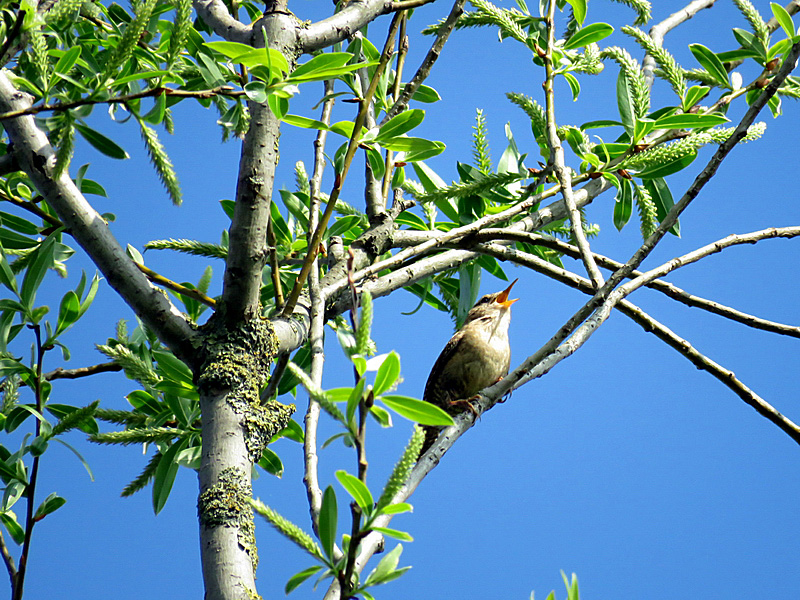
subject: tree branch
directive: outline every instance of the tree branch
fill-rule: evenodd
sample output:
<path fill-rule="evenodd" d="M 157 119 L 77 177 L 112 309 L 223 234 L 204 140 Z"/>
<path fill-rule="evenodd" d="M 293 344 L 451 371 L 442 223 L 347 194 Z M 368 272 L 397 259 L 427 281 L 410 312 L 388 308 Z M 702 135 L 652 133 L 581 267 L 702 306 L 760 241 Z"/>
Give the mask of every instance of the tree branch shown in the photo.
<path fill-rule="evenodd" d="M 351 2 L 340 11 L 328 18 L 311 24 L 307 27 L 299 30 L 298 35 L 299 48 L 305 53 L 309 53 L 322 49 L 351 37 L 360 29 L 381 15 L 392 12 L 392 3 L 387 0 L 364 0 L 357 2 Z"/>
<path fill-rule="evenodd" d="M 570 170 L 565 166 L 564 150 L 557 132 L 555 113 L 555 101 L 553 85 L 555 76 L 552 53 L 555 46 L 555 29 L 554 16 L 556 5 L 556 0 L 550 0 L 548 6 L 548 14 L 546 19 L 547 33 L 547 48 L 543 57 L 546 77 L 544 82 L 547 144 L 551 152 L 549 163 L 552 167 L 560 186 L 562 195 L 570 217 L 570 223 L 572 235 L 580 251 L 580 255 L 587 272 L 595 287 L 598 288 L 603 284 L 604 280 L 595 262 L 584 231 L 582 216 L 576 205 L 573 193 Z"/>
<path fill-rule="evenodd" d="M 701 309 L 756 329 L 793 337 L 800 338 L 800 327 L 775 322 L 760 318 L 719 303 L 691 294 L 669 282 L 660 279 L 656 279 L 645 284 L 648 288 L 658 291 L 687 306 Z M 543 236 L 539 234 L 501 229 L 485 229 L 475 236 L 477 241 L 485 242 L 501 240 L 516 241 L 551 248 L 575 259 L 581 259 L 577 247 L 557 239 Z M 599 266 L 612 271 L 621 268 L 624 264 L 594 252 L 595 260 Z M 632 278 L 641 275 L 642 271 L 635 270 L 628 276 Z"/>
<path fill-rule="evenodd" d="M 4 121 L 3 125 L 13 145 L 15 155 L 21 167 L 53 208 L 78 244 L 86 251 L 111 285 L 147 325 L 182 359 L 191 363 L 194 357 L 192 341 L 196 334 L 190 323 L 159 289 L 152 285 L 138 269 L 111 233 L 106 223 L 86 200 L 66 173 L 57 178 L 53 176 L 55 153 L 46 136 L 36 125 L 32 116 L 25 116 Z M 31 99 L 15 89 L 5 74 L 0 73 L 0 111 L 7 112 L 29 107 Z"/>
<path fill-rule="evenodd" d="M 60 379 L 75 379 L 90 376 L 98 373 L 111 372 L 117 372 L 122 370 L 122 366 L 118 363 L 113 361 L 90 366 L 71 369 L 58 368 L 43 375 L 44 380 L 49 381 Z"/>
<path fill-rule="evenodd" d="M 228 12 L 227 8 L 222 0 L 193 0 L 193 5 L 197 13 L 206 24 L 210 26 L 215 33 L 226 40 L 249 44 L 251 40 L 253 29 L 253 25 L 245 25 L 236 19 Z"/>

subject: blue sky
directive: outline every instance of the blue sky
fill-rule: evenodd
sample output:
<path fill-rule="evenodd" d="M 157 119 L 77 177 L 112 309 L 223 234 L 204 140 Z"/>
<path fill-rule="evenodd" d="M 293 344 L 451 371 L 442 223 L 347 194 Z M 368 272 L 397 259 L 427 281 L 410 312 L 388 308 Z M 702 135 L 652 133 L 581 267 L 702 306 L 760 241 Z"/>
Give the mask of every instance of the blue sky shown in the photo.
<path fill-rule="evenodd" d="M 398 517 L 393 526 L 411 532 L 416 541 L 405 545 L 401 565 L 414 565 L 403 578 L 375 591 L 377 598 L 528 598 L 532 589 L 542 599 L 553 587 L 564 596 L 559 570 L 578 573 L 584 598 L 796 598 L 799 589 L 797 501 L 800 490 L 800 448 L 716 381 L 621 315 L 614 315 L 577 354 L 515 393 L 462 438 L 411 499 L 415 513 Z M 197 481 L 193 473 L 182 468 L 167 506 L 154 517 L 148 490 L 126 499 L 118 494 L 146 463 L 139 448 L 98 448 L 74 434 L 68 439 L 82 450 L 95 473 L 93 484 L 71 454 L 57 446 L 46 453 L 37 496 L 56 491 L 69 502 L 36 527 L 25 598 L 198 598 L 202 596 L 196 516 Z M 133 154 L 122 164 L 80 147 L 73 164 L 93 163 L 88 175 L 105 184 L 110 199 L 97 199 L 96 208 L 118 215 L 112 227 L 122 243 L 140 247 L 151 239 L 186 237 L 215 242 L 228 222 L 217 202 L 234 195 L 239 147 L 234 141 L 220 146 L 215 114 L 183 102 L 176 112 L 176 134 L 163 137 L 183 184 L 185 205 L 171 206 L 148 163 L 134 126 L 94 122 Z M 429 80 L 444 100 L 424 107 L 428 115 L 421 134 L 446 142 L 449 150 L 429 163 L 446 181 L 455 177 L 455 160 L 470 162 L 469 142 L 476 108 L 485 109 L 495 162 L 505 146 L 504 125 L 509 121 L 522 151 L 537 156 L 525 116 L 503 97 L 508 90 L 541 97 L 541 76 L 522 47 L 486 29 L 455 33 Z M 668 236 L 644 266 L 652 266 L 729 234 L 799 223 L 795 191 L 796 146 L 800 133 L 797 102 L 785 101 L 783 118 L 761 115 L 769 126 L 763 139 L 737 148 L 682 218 L 682 238 Z M 752 330 L 644 290 L 629 298 L 734 373 L 790 418 L 798 419 L 798 341 Z M 677 272 L 668 279 L 689 291 L 780 322 L 797 323 L 797 241 L 777 240 L 732 249 Z M 377 301 L 375 337 L 380 352 L 400 352 L 404 380 L 398 393 L 420 397 L 430 367 L 452 332 L 450 318 L 427 307 L 406 317 L 418 302 L 408 293 Z M 585 301 L 583 296 L 541 276 L 508 266 L 509 277 L 519 277 L 511 333 L 514 365 L 533 353 Z M 287 467 L 282 480 L 264 474 L 254 484 L 254 494 L 309 531 L 299 445 L 283 440 L 274 445 Z M 667 46 L 687 68 L 695 65 L 686 45 L 699 41 L 717 52 L 735 47 L 730 28 L 747 26 L 730 3 L 719 3 L 667 37 Z M 310 558 L 259 522 L 259 592 L 266 598 L 281 597 L 288 577 L 311 564 Z M 72 368 L 102 361 L 92 346 L 113 335 L 115 321 L 133 315 L 105 286 L 90 313 L 91 327 L 71 332 Z M 609 64 L 602 76 L 580 78 L 585 90 L 576 104 L 563 88 L 557 115 L 561 123 L 580 123 L 615 114 L 615 67 Z M 122 408 L 134 384 L 117 373 L 86 380 L 56 382 L 54 401 L 83 405 L 100 397 L 104 406 Z M 586 216 L 602 228 L 592 247 L 624 261 L 641 242 L 635 221 L 618 234 L 612 224 L 613 195 L 608 193 L 591 204 Z M 408 437 L 411 425 L 397 417 L 393 430 L 369 432 L 370 486 L 378 491 Z M 292 165 L 302 159 L 310 167 L 312 134 L 285 127 L 277 186 L 293 187 Z M 205 265 L 201 260 L 148 251 L 146 264 L 179 281 L 196 281 Z M 321 452 L 321 483 L 336 485 L 342 508 L 346 503 L 332 472 L 356 466 L 352 452 L 335 445 Z M 333 336 L 329 337 L 325 388 L 353 384 Z M 607 20 L 617 27 L 634 19 L 628 9 L 602 1 L 590 4 L 589 20 Z M 711 154 L 707 149 L 683 175 L 669 179 L 675 197 L 679 196 Z M 450 9 L 439 2 L 416 13 L 411 29 L 433 22 Z M 316 18 L 329 4 L 300 0 L 292 6 L 299 18 Z M 94 272 L 85 258 L 75 258 L 67 282 L 53 280 L 60 293 L 76 283 L 81 268 Z M 292 112 L 302 114 L 321 94 L 312 84 L 292 103 Z M 360 204 L 360 175 L 354 169 L 344 199 Z M 430 41 L 412 38 L 410 68 L 416 65 Z M 657 2 L 653 23 L 682 6 L 681 2 Z M 667 84 L 656 82 L 654 106 L 669 95 Z M 298 598 L 322 597 L 306 584 L 292 594 Z M 486 276 L 484 291 L 499 291 L 505 284 Z M 302 420 L 306 395 L 299 393 L 297 420 Z M 215 286 L 221 282 L 222 262 L 215 263 Z M 371 30 L 384 32 L 388 22 L 383 18 Z M 323 434 L 336 432 L 329 422 L 322 422 Z M 754 4 L 768 17 L 768 2 Z M 567 266 L 580 273 L 582 265 L 566 260 Z"/>

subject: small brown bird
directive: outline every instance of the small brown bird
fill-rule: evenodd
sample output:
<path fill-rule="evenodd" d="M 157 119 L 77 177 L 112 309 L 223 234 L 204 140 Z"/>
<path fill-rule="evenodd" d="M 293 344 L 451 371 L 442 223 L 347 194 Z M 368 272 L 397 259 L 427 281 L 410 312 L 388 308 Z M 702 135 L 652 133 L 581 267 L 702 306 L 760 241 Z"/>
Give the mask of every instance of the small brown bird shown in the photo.
<path fill-rule="evenodd" d="M 508 373 L 510 364 L 510 348 L 508 334 L 511 315 L 510 307 L 516 300 L 507 299 L 516 280 L 503 291 L 483 296 L 469 312 L 462 327 L 450 339 L 436 361 L 426 383 L 423 399 L 453 414 L 473 409 L 469 402 L 478 392 L 496 382 Z M 442 428 L 436 427 L 424 427 L 426 435 L 421 454 L 433 444 Z"/>

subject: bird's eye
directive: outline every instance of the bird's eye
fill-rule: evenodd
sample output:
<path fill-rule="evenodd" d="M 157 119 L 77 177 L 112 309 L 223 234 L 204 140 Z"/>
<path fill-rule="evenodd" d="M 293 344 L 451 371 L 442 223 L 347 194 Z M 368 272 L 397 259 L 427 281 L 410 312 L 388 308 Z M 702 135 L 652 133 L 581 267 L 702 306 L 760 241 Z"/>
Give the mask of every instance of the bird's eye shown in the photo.
<path fill-rule="evenodd" d="M 483 297 L 476 303 L 475 307 L 476 306 L 477 306 L 488 303 L 490 301 L 490 297 L 488 295 Z"/>

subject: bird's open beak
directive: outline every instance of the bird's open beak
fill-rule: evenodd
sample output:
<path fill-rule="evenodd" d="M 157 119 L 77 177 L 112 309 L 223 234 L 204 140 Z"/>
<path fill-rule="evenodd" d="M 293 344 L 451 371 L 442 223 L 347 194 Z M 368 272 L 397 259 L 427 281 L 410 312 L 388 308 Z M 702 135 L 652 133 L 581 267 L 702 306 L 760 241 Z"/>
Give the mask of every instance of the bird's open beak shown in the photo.
<path fill-rule="evenodd" d="M 508 297 L 512 288 L 519 279 L 515 279 L 505 290 L 501 292 L 499 296 L 497 297 L 496 302 L 507 308 L 519 299 L 508 300 Z"/>

